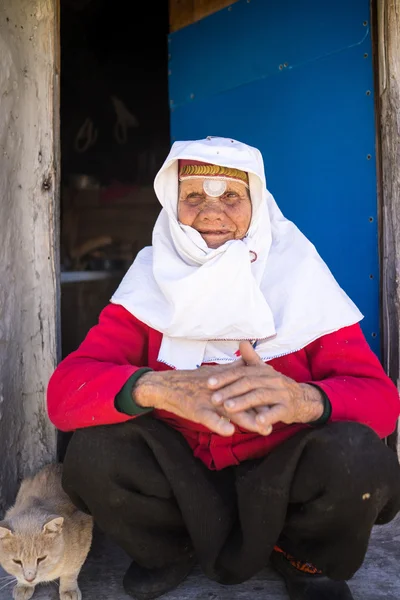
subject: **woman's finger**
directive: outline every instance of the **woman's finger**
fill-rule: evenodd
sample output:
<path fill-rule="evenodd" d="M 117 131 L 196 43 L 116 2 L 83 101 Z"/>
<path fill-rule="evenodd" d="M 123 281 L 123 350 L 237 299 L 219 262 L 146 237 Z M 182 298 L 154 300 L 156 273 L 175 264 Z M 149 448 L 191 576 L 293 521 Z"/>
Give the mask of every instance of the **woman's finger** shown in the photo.
<path fill-rule="evenodd" d="M 269 406 L 262 406 L 254 409 L 254 411 L 256 414 L 256 416 L 264 413 L 268 413 L 270 411 L 271 407 Z"/>
<path fill-rule="evenodd" d="M 267 411 L 260 411 L 256 418 L 257 422 L 263 427 L 271 427 L 279 422 L 290 422 L 287 407 L 282 404 L 276 404 L 270 407 Z"/>
<path fill-rule="evenodd" d="M 222 405 L 226 401 L 232 399 L 238 396 L 241 396 L 261 386 L 259 379 L 254 377 L 250 378 L 245 376 L 240 378 L 237 380 L 220 389 L 212 394 L 211 399 L 214 405 L 218 406 Z"/>
<path fill-rule="evenodd" d="M 201 409 L 195 416 L 194 420 L 199 423 L 206 427 L 215 433 L 225 437 L 233 435 L 234 431 L 234 425 L 226 417 L 218 415 L 214 410 L 210 409 Z"/>
<path fill-rule="evenodd" d="M 248 365 L 256 366 L 264 363 L 256 352 L 252 345 L 249 341 L 242 341 L 239 345 L 240 354 L 244 362 Z"/>
<path fill-rule="evenodd" d="M 263 389 L 267 393 L 272 393 L 279 390 L 274 386 L 270 384 L 274 382 L 267 379 L 269 378 L 262 377 L 243 377 L 232 383 L 214 392 L 210 398 L 215 406 L 219 406 L 230 400 L 236 400 L 238 396 L 239 398 L 257 389 Z"/>
<path fill-rule="evenodd" d="M 232 415 L 231 419 L 233 423 L 237 425 L 241 428 L 247 431 L 257 433 L 261 435 L 265 436 L 269 435 L 272 431 L 272 426 L 262 424 L 257 421 L 257 412 L 253 410 L 247 411 Z"/>
<path fill-rule="evenodd" d="M 227 400 L 222 404 L 228 415 L 263 406 L 272 406 L 279 403 L 281 395 L 279 395 L 275 392 L 262 387 L 252 390 L 242 395 Z"/>
<path fill-rule="evenodd" d="M 255 366 L 241 366 L 237 368 L 232 368 L 228 370 L 219 371 L 211 375 L 208 379 L 208 387 L 212 390 L 218 390 L 238 380 L 243 377 L 258 377 L 262 376 L 271 377 L 276 377 L 280 375 L 270 366 L 263 363 Z"/>

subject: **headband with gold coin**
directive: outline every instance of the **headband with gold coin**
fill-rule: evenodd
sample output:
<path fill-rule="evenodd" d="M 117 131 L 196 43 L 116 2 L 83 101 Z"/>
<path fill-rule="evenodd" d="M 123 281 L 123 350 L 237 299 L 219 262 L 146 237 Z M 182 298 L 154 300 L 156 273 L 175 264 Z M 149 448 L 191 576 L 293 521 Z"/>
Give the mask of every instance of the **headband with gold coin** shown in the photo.
<path fill-rule="evenodd" d="M 227 182 L 234 181 L 242 183 L 249 189 L 249 181 L 247 172 L 234 168 L 227 167 L 191 160 L 179 160 L 179 181 L 194 179 L 203 179 L 203 187 L 204 191 L 208 196 L 215 197 L 223 195 L 227 187 Z"/>

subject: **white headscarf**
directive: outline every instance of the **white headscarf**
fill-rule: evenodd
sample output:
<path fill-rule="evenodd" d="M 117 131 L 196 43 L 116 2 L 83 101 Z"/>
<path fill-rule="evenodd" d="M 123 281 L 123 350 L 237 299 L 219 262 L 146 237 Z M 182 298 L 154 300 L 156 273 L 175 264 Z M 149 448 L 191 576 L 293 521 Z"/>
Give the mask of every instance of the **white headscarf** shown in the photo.
<path fill-rule="evenodd" d="M 158 360 L 179 369 L 193 369 L 205 362 L 227 363 L 237 359 L 239 340 L 257 340 L 256 351 L 264 361 L 299 350 L 317 338 L 362 320 L 361 313 L 337 283 L 314 247 L 292 222 L 285 219 L 266 187 L 263 161 L 260 151 L 250 146 L 230 139 L 211 137 L 203 140 L 174 143 L 170 153 L 155 179 L 155 192 L 163 208 L 154 227 L 152 247 L 145 248 L 140 252 L 112 298 L 113 303 L 121 305 L 137 318 L 163 334 Z M 177 222 L 178 192 L 178 159 L 189 159 L 248 171 L 252 210 L 252 219 L 248 233 L 243 240 L 230 240 L 217 249 L 209 249 L 198 231 Z"/>

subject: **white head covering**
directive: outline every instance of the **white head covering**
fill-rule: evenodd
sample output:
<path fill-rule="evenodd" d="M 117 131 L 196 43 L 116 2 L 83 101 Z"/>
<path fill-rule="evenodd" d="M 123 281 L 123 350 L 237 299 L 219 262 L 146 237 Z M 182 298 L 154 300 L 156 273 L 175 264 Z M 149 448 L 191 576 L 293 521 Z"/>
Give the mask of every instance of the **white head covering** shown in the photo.
<path fill-rule="evenodd" d="M 205 362 L 227 363 L 237 359 L 239 340 L 257 340 L 256 351 L 264 361 L 299 350 L 319 337 L 360 321 L 363 316 L 338 284 L 314 247 L 292 222 L 285 219 L 266 187 L 263 161 L 260 151 L 250 146 L 230 139 L 211 137 L 203 140 L 176 142 L 155 180 L 155 191 L 163 208 L 154 227 L 152 247 L 145 248 L 140 252 L 112 298 L 113 303 L 121 305 L 142 322 L 164 334 L 158 360 L 179 369 L 195 368 Z M 217 249 L 209 249 L 198 231 L 177 222 L 178 189 L 178 159 L 189 159 L 248 171 L 253 212 L 249 230 L 244 240 L 230 240 Z"/>

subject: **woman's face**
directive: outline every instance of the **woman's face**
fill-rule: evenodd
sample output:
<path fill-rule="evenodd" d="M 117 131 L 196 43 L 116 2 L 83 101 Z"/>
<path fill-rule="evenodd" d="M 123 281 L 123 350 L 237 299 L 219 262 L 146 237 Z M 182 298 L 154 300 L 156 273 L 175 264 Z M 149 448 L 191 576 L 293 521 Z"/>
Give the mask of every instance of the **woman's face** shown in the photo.
<path fill-rule="evenodd" d="M 225 193 L 218 197 L 211 197 L 206 194 L 203 188 L 204 179 L 190 179 L 180 182 L 178 206 L 178 220 L 183 224 L 191 227 L 198 231 L 206 242 L 207 246 L 214 249 L 219 247 L 227 241 L 235 239 L 243 239 L 247 232 L 250 224 L 252 213 L 252 207 L 250 197 L 246 186 L 242 183 L 234 181 L 228 181 Z"/>

